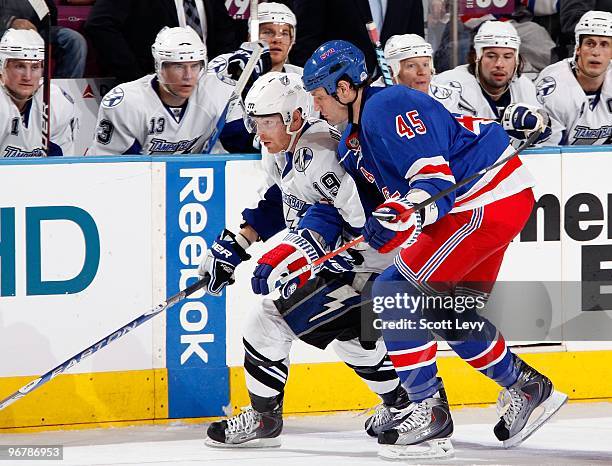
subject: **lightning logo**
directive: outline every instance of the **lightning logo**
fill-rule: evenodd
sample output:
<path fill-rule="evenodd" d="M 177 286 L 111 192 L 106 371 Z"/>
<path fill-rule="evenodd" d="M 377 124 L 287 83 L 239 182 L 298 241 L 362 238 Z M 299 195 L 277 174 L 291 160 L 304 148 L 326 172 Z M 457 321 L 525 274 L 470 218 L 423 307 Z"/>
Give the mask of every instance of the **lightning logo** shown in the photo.
<path fill-rule="evenodd" d="M 344 307 L 348 309 L 344 301 L 360 296 L 355 289 L 348 285 L 345 285 L 327 294 L 327 297 L 333 300 L 323 305 L 327 308 L 320 313 L 313 316 L 309 319 L 309 323 L 313 321 L 330 314 Z"/>

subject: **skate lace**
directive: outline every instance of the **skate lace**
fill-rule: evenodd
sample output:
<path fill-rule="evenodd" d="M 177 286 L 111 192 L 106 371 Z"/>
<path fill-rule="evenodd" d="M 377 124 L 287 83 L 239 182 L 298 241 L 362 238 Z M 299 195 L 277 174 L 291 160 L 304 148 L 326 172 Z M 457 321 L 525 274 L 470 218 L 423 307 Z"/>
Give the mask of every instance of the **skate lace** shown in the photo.
<path fill-rule="evenodd" d="M 408 417 L 398 426 L 395 428 L 401 433 L 405 433 L 421 426 L 429 420 L 429 410 L 426 403 L 410 403 L 408 407 L 402 410 L 399 410 L 395 416 L 396 420 L 408 415 Z"/>
<path fill-rule="evenodd" d="M 371 426 L 376 427 L 383 425 L 387 423 L 393 419 L 393 415 L 388 407 L 381 403 L 376 406 L 374 414 L 369 418 L 365 429 L 369 429 Z"/>
<path fill-rule="evenodd" d="M 228 419 L 227 420 L 227 430 L 229 434 L 231 434 L 243 431 L 248 434 L 252 432 L 259 424 L 259 414 L 250 406 L 248 407 L 243 407 L 241 413 Z"/>
<path fill-rule="evenodd" d="M 508 425 L 512 424 L 523 407 L 525 400 L 520 391 L 514 388 L 502 390 L 497 401 L 497 413 L 504 421 Z"/>

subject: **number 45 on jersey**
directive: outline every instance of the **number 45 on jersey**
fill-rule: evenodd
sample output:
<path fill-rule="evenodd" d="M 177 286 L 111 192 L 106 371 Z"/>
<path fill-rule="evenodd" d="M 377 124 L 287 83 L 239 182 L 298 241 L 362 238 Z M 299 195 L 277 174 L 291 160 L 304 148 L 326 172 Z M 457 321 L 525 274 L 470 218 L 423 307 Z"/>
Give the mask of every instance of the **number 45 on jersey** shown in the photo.
<path fill-rule="evenodd" d="M 396 132 L 401 137 L 408 137 L 406 138 L 411 139 L 418 135 L 426 134 L 427 130 L 426 126 L 420 118 L 418 112 L 415 110 L 406 112 L 403 116 L 402 114 L 396 116 L 395 119 Z"/>

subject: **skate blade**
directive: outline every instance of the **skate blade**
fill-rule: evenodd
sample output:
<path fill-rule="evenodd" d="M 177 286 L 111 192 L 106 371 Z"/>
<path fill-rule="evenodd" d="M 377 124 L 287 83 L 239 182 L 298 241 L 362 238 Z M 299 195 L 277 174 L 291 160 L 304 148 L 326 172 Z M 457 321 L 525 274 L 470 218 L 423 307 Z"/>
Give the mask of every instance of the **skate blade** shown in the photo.
<path fill-rule="evenodd" d="M 233 449 L 240 448 L 273 448 L 281 446 L 281 441 L 279 437 L 273 438 L 260 438 L 247 441 L 243 443 L 236 444 L 230 443 L 226 443 L 218 442 L 209 438 L 205 438 L 205 444 L 210 447 L 215 448 Z"/>
<path fill-rule="evenodd" d="M 526 425 L 523 430 L 507 440 L 503 441 L 503 448 L 511 448 L 519 445 L 528 438 L 547 421 L 567 402 L 568 398 L 566 394 L 555 390 L 540 406 L 545 410 L 531 423 Z"/>
<path fill-rule="evenodd" d="M 420 459 L 424 460 L 431 459 L 452 458 L 454 455 L 454 449 L 449 438 L 430 440 L 418 445 L 380 445 L 378 456 L 383 459 L 388 460 Z"/>

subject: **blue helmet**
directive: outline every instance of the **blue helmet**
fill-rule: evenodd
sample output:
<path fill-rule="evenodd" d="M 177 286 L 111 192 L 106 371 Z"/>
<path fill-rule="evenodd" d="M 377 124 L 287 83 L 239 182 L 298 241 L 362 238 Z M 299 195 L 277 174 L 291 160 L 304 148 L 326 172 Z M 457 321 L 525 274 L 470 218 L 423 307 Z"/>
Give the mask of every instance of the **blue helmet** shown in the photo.
<path fill-rule="evenodd" d="M 339 80 L 343 75 L 347 75 L 352 80 L 353 84 L 358 86 L 367 80 L 368 74 L 364 55 L 361 50 L 349 42 L 341 40 L 333 40 L 325 43 L 318 48 L 308 60 L 304 67 L 303 76 L 303 80 L 306 90 L 309 92 L 317 88 L 322 87 L 332 96 L 336 93 L 337 84 Z"/>

